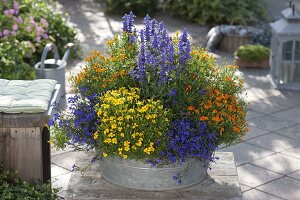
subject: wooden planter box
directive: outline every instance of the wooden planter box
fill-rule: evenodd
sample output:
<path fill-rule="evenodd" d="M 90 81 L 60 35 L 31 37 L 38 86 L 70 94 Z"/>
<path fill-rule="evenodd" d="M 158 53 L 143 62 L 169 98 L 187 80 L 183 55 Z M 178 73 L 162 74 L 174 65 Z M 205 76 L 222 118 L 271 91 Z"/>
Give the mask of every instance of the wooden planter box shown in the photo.
<path fill-rule="evenodd" d="M 269 59 L 266 59 L 258 61 L 252 61 L 244 60 L 238 57 L 235 57 L 236 65 L 240 67 L 258 68 L 269 68 Z"/>
<path fill-rule="evenodd" d="M 243 36 L 231 35 L 229 34 L 224 36 L 219 45 L 219 50 L 224 51 L 230 52 L 234 52 L 238 47 L 244 45 L 249 44 L 252 38 L 251 36 Z"/>

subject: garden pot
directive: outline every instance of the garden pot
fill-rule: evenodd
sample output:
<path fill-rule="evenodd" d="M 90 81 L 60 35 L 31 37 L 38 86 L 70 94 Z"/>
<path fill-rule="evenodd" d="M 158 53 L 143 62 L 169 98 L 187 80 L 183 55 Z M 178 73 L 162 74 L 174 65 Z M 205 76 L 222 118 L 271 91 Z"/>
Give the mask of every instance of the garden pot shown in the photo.
<path fill-rule="evenodd" d="M 100 169 L 102 177 L 108 181 L 114 184 L 128 188 L 142 190 L 158 191 L 169 190 L 192 186 L 200 182 L 207 177 L 207 169 L 202 162 L 198 161 L 194 159 L 190 159 L 185 162 L 181 164 L 173 164 L 165 165 L 157 167 L 152 167 L 151 164 L 146 164 L 140 161 L 133 160 L 127 159 L 125 160 L 118 157 L 111 158 L 110 157 L 106 158 L 100 159 Z M 180 184 L 172 177 L 180 175 L 182 183 Z"/>
<path fill-rule="evenodd" d="M 269 68 L 269 59 L 267 59 L 256 61 L 251 61 L 245 60 L 239 57 L 235 57 L 236 63 L 237 66 L 241 67 L 258 68 Z"/>

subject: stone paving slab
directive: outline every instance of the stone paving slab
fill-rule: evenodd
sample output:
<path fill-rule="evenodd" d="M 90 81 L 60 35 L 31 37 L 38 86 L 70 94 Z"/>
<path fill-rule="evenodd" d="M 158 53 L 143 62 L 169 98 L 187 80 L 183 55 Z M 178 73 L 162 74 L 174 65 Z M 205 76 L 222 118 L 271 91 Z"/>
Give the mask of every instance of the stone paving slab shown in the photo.
<path fill-rule="evenodd" d="M 218 152 L 217 155 L 221 158 L 217 163 L 212 166 L 212 170 L 208 170 L 209 174 L 205 180 L 198 184 L 191 187 L 174 190 L 162 191 L 159 192 L 155 191 L 146 191 L 129 189 L 111 184 L 101 177 L 100 168 L 93 166 L 83 177 L 80 172 L 73 172 L 69 183 L 66 198 L 70 200 L 84 199 L 88 200 L 101 199 L 155 199 L 201 199 L 205 200 L 212 199 L 241 200 L 242 196 L 234 161 L 234 157 L 232 153 L 226 152 Z M 90 161 L 90 159 L 81 155 L 76 162 L 81 165 Z M 99 166 L 96 162 L 95 165 Z"/>
<path fill-rule="evenodd" d="M 271 116 L 267 115 L 269 116 L 264 116 L 253 119 L 249 121 L 248 122 L 249 125 L 254 126 L 255 126 L 262 129 L 271 131 L 275 131 L 283 128 L 287 128 L 287 127 L 295 125 L 295 123 L 291 121 L 285 120 L 282 119 L 274 116 Z"/>
<path fill-rule="evenodd" d="M 280 112 L 275 113 L 276 117 L 283 119 L 287 119 L 294 122 L 295 123 L 300 124 L 300 117 L 299 119 L 300 113 L 300 107 L 293 107 L 295 108 L 291 108 Z M 300 102 L 300 99 L 299 100 Z"/>
<path fill-rule="evenodd" d="M 243 200 L 282 200 L 282 198 L 278 197 L 275 196 L 258 190 L 254 189 L 247 191 L 244 193 L 243 194 Z"/>
<path fill-rule="evenodd" d="M 296 171 L 288 175 L 288 176 L 299 180 L 300 182 L 300 170 L 299 170 L 297 171 Z"/>
<path fill-rule="evenodd" d="M 273 151 L 278 152 L 283 151 L 289 149 L 293 147 L 300 146 L 300 141 L 294 140 L 287 137 L 282 136 L 278 134 L 272 133 L 270 133 L 248 140 L 247 143 L 253 144 L 260 147 Z"/>
<path fill-rule="evenodd" d="M 239 180 L 242 184 L 253 188 L 278 178 L 282 176 L 282 175 L 256 166 L 254 166 L 250 164 L 248 164 L 240 166 L 237 168 L 238 174 L 244 174 L 241 176 L 239 176 Z"/>
<path fill-rule="evenodd" d="M 274 100 L 269 98 L 265 98 L 267 99 L 264 99 L 256 101 L 252 101 L 249 106 L 249 108 L 253 111 L 260 113 L 269 114 L 285 110 L 289 108 L 293 107 L 293 105 L 288 105 L 280 104 Z"/>
<path fill-rule="evenodd" d="M 275 132 L 281 135 L 289 137 L 293 139 L 296 139 L 300 141 L 300 126 L 298 123 L 298 125 L 287 127 L 289 128 L 285 128 L 274 131 Z M 300 115 L 298 116 L 299 118 L 300 120 Z M 300 102 L 300 99 L 299 100 Z"/>
<path fill-rule="evenodd" d="M 269 131 L 258 128 L 257 127 L 248 125 L 248 130 L 249 128 L 248 134 L 243 137 L 243 140 L 246 141 L 250 139 L 255 138 L 259 136 L 261 136 L 265 134 L 269 133 Z"/>
<path fill-rule="evenodd" d="M 267 150 L 263 148 L 261 148 L 244 142 L 242 143 L 220 149 L 217 151 L 224 152 L 233 152 L 235 157 L 235 159 L 237 166 L 265 157 L 274 153 L 275 152 Z"/>
<path fill-rule="evenodd" d="M 286 199 L 295 200 L 299 199 L 300 195 L 300 181 L 289 177 L 284 177 L 264 185 L 257 188 L 258 189 L 265 192 L 270 193 L 282 198 Z"/>
<path fill-rule="evenodd" d="M 289 156 L 280 153 L 276 153 L 276 154 L 271 155 L 255 161 L 250 163 L 257 166 L 282 174 L 287 174 L 289 173 L 300 169 L 300 159 L 299 159 Z"/>

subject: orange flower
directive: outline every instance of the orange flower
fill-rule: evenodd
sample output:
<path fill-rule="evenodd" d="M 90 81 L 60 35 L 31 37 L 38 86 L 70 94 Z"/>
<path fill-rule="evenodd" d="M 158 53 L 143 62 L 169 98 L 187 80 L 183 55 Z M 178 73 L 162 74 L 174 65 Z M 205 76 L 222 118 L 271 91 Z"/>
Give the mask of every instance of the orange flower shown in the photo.
<path fill-rule="evenodd" d="M 233 126 L 233 130 L 238 133 L 242 132 L 241 131 L 240 128 L 239 128 L 235 126 Z"/>
<path fill-rule="evenodd" d="M 195 109 L 196 108 L 192 106 L 188 106 L 188 110 L 190 111 L 194 111 Z"/>
<path fill-rule="evenodd" d="M 208 109 L 212 107 L 212 105 L 210 104 L 205 104 L 204 107 L 206 109 Z"/>
<path fill-rule="evenodd" d="M 219 108 L 221 105 L 222 104 L 216 101 L 215 103 Z"/>
<path fill-rule="evenodd" d="M 216 99 L 217 101 L 221 101 L 223 97 L 224 96 L 218 96 Z"/>
<path fill-rule="evenodd" d="M 201 121 L 205 121 L 208 120 L 208 117 L 206 116 L 203 116 L 199 117 L 200 122 Z"/>
<path fill-rule="evenodd" d="M 231 81 L 231 77 L 227 76 L 225 77 L 227 78 L 225 78 L 227 82 L 230 82 Z"/>
<path fill-rule="evenodd" d="M 186 92 L 190 92 L 191 88 L 192 87 L 188 84 L 186 84 L 185 88 Z"/>
<path fill-rule="evenodd" d="M 220 122 L 221 120 L 220 116 L 216 116 L 211 119 L 216 122 Z"/>
<path fill-rule="evenodd" d="M 106 68 L 98 68 L 97 67 L 96 72 L 101 73 L 106 71 Z"/>
<path fill-rule="evenodd" d="M 220 91 L 218 89 L 214 89 L 214 93 L 218 95 L 220 94 Z"/>
<path fill-rule="evenodd" d="M 194 112 L 198 114 L 199 114 L 199 110 L 197 109 L 196 108 Z"/>

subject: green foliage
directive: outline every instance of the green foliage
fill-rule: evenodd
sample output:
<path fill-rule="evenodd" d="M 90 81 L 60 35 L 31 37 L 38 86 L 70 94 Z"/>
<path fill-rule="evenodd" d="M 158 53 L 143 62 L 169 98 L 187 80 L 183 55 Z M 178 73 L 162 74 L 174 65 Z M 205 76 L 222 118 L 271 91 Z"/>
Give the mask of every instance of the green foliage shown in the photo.
<path fill-rule="evenodd" d="M 107 6 L 106 10 L 108 13 L 115 14 L 122 14 L 128 13 L 131 11 L 135 13 L 135 14 L 139 16 L 143 16 L 147 14 L 151 14 L 155 12 L 159 1 L 157 0 L 106 0 L 106 6 Z"/>
<path fill-rule="evenodd" d="M 239 24 L 244 25 L 256 22 L 260 19 L 266 17 L 265 9 L 266 1 L 267 0 L 205 0 L 165 0 L 163 4 L 164 9 L 182 17 L 188 20 L 193 21 L 200 24 Z"/>
<path fill-rule="evenodd" d="M 16 1 L 9 0 L 5 1 L 0 1 L 0 12 L 4 14 L 0 14 L 0 62 L 0 78 L 11 79 L 35 79 L 34 67 L 33 69 L 34 64 L 40 61 L 42 52 L 44 47 L 47 43 L 52 42 L 56 44 L 61 56 L 65 51 L 64 46 L 69 42 L 73 42 L 77 43 L 77 48 L 79 48 L 78 42 L 75 38 L 76 34 L 75 30 L 67 25 L 60 15 L 53 12 L 45 2 L 41 0 L 22 0 Z"/>
<path fill-rule="evenodd" d="M 268 48 L 261 45 L 242 45 L 244 46 L 240 46 L 235 52 L 234 55 L 244 60 L 249 61 L 260 61 L 266 59 L 268 59 L 270 55 L 270 52 Z"/>
<path fill-rule="evenodd" d="M 55 194 L 59 191 L 56 189 L 51 190 L 51 186 L 49 183 L 45 184 L 29 184 L 20 180 L 15 172 L 11 172 L 7 170 L 6 171 L 0 163 L 0 199 L 3 200 L 54 200 L 58 198 L 57 194 Z"/>

